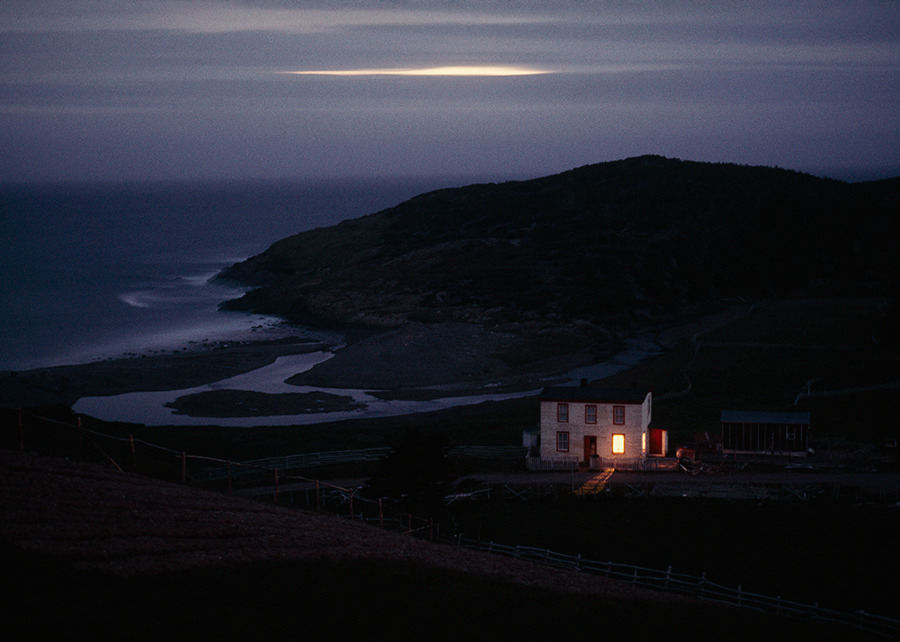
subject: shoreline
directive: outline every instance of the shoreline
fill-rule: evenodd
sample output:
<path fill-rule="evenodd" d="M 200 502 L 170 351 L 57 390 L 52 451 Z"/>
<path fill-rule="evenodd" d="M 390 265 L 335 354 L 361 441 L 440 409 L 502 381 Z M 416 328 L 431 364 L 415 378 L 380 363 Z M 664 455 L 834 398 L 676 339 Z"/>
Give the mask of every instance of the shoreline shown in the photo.
<path fill-rule="evenodd" d="M 663 352 L 683 338 L 701 333 L 746 314 L 750 306 L 737 306 L 709 315 L 704 315 L 660 328 L 648 328 L 622 341 L 527 363 L 527 367 L 517 367 L 503 360 L 504 353 L 528 338 L 465 324 L 411 324 L 398 329 L 349 337 L 347 342 L 337 340 L 337 334 L 321 331 L 317 338 L 293 335 L 276 339 L 206 343 L 192 350 L 25 371 L 0 373 L 0 407 L 64 406 L 97 419 L 151 425 L 297 425 L 344 420 L 415 414 L 460 406 L 532 396 L 548 385 L 559 385 L 585 378 L 596 380 L 626 369 Z"/>
<path fill-rule="evenodd" d="M 96 396 L 109 396 L 141 391 L 160 391 L 204 385 L 261 368 L 274 362 L 278 357 L 293 354 L 304 354 L 334 347 L 333 343 L 294 335 L 275 339 L 250 339 L 227 341 L 203 342 L 192 348 L 93 361 L 88 363 L 54 366 L 17 371 L 0 371 L 0 406 L 10 408 L 46 406 L 73 406 L 81 397 Z"/>

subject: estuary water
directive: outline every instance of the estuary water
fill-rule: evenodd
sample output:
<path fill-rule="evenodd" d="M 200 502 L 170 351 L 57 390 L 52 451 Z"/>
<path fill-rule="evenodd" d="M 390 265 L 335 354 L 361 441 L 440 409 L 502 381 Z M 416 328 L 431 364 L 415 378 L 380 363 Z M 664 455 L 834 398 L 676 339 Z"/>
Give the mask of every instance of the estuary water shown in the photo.
<path fill-rule="evenodd" d="M 426 191 L 473 182 L 472 180 L 420 179 L 248 182 L 0 185 L 0 222 L 4 231 L 0 243 L 0 370 L 16 370 L 86 362 L 129 354 L 146 354 L 188 347 L 194 342 L 279 333 L 279 320 L 256 315 L 218 312 L 219 302 L 242 294 L 240 289 L 209 281 L 221 268 L 260 252 L 274 242 L 292 234 L 376 212 Z"/>

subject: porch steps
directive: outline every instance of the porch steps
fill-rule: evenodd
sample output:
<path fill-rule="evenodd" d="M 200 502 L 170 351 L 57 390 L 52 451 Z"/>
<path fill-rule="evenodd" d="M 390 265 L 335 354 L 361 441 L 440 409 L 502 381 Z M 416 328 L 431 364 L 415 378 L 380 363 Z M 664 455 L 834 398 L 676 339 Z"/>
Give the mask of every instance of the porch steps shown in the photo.
<path fill-rule="evenodd" d="M 595 495 L 603 492 L 606 488 L 607 482 L 614 473 L 614 469 L 608 469 L 597 473 L 593 476 L 575 491 L 576 496 L 582 496 Z"/>

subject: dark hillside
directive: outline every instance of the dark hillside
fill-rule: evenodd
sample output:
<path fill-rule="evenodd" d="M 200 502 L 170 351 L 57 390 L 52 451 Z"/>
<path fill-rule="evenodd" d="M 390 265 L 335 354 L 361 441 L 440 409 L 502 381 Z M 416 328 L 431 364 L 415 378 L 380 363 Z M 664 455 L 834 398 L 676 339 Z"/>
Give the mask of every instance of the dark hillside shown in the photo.
<path fill-rule="evenodd" d="M 849 184 L 781 169 L 691 162 L 647 156 L 578 168 L 561 174 L 527 181 L 476 185 L 427 193 L 382 212 L 281 240 L 263 253 L 224 271 L 223 276 L 258 288 L 226 307 L 279 314 L 304 322 L 356 324 L 389 327 L 409 321 L 469 321 L 502 329 L 525 330 L 577 323 L 584 333 L 597 337 L 629 330 L 636 324 L 666 319 L 723 299 L 803 293 L 829 294 L 885 289 L 897 273 L 897 258 L 892 250 L 900 180 Z"/>

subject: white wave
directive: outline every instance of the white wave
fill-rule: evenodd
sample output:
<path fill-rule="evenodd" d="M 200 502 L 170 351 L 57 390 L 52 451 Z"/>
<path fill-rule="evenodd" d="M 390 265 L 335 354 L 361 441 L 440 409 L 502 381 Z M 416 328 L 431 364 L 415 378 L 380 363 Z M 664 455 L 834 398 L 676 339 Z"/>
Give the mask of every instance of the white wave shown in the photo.
<path fill-rule="evenodd" d="M 118 299 L 130 306 L 133 307 L 144 309 L 150 308 L 152 304 L 152 297 L 145 292 L 126 292 L 118 295 Z"/>

